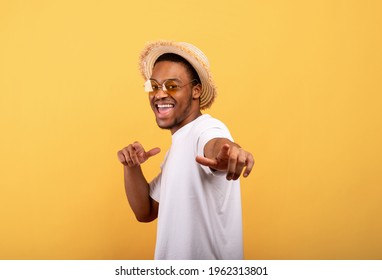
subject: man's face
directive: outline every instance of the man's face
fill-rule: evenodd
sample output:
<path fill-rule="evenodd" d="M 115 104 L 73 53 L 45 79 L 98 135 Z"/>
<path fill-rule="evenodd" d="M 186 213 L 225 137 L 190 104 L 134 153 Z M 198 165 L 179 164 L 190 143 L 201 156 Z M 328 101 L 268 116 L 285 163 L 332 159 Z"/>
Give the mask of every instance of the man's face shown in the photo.
<path fill-rule="evenodd" d="M 199 102 L 201 87 L 200 85 L 195 86 L 191 83 L 191 78 L 185 66 L 181 63 L 166 61 L 161 61 L 156 64 L 153 69 L 151 80 L 155 80 L 158 84 L 162 85 L 164 81 L 171 79 L 175 81 L 178 85 L 183 86 L 175 93 L 171 95 L 160 89 L 155 95 L 150 95 L 149 98 L 151 107 L 155 115 L 158 126 L 164 129 L 169 129 L 173 135 L 177 130 L 201 115 L 200 111 Z"/>

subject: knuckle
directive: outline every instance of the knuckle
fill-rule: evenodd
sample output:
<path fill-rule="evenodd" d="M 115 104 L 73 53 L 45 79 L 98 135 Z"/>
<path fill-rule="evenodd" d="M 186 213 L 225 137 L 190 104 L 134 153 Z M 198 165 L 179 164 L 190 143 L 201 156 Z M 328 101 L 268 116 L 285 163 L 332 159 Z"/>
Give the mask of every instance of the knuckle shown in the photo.
<path fill-rule="evenodd" d="M 246 158 L 242 156 L 241 155 L 238 159 L 238 163 L 242 165 L 244 165 L 246 162 Z"/>
<path fill-rule="evenodd" d="M 234 162 L 236 162 L 238 158 L 237 157 L 236 155 L 231 154 L 229 157 L 229 161 L 233 163 Z"/>

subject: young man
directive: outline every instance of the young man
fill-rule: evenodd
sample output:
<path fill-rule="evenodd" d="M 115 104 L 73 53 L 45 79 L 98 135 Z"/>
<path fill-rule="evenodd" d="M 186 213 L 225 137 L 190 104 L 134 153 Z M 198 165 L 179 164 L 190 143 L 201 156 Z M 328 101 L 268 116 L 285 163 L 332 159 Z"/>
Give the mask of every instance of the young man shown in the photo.
<path fill-rule="evenodd" d="M 134 142 L 118 152 L 118 159 L 124 166 L 124 178 L 126 194 L 131 207 L 138 221 L 143 222 L 150 222 L 158 217 L 157 237 L 155 259 L 243 259 L 241 202 L 239 177 L 244 169 L 243 177 L 248 177 L 254 164 L 253 156 L 234 142 L 228 130 L 224 124 L 208 115 L 202 115 L 201 110 L 211 107 L 216 95 L 216 90 L 211 77 L 208 60 L 200 50 L 191 44 L 166 41 L 159 41 L 148 44 L 141 54 L 140 61 L 141 73 L 146 81 L 145 88 L 149 96 L 149 101 L 159 127 L 170 130 L 172 137 L 172 144 L 161 166 L 161 173 L 149 183 L 144 177 L 140 165 L 160 152 L 159 147 L 146 151 L 139 142 Z"/>

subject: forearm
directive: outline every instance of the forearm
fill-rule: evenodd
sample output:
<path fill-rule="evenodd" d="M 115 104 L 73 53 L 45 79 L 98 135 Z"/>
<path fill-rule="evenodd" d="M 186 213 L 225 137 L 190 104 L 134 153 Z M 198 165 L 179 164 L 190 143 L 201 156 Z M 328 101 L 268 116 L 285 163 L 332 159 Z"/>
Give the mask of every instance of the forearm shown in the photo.
<path fill-rule="evenodd" d="M 148 222 L 153 220 L 156 218 L 157 214 L 153 208 L 153 201 L 149 194 L 149 185 L 143 174 L 140 166 L 136 166 L 132 167 L 124 166 L 124 182 L 126 195 L 131 208 L 133 211 L 138 221 L 143 222 Z"/>

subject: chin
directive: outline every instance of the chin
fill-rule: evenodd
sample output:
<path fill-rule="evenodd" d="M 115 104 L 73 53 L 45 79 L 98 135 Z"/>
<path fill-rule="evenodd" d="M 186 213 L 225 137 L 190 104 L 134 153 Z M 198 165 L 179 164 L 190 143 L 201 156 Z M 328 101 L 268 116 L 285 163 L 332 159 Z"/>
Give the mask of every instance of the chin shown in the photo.
<path fill-rule="evenodd" d="M 166 122 L 167 121 L 161 121 L 157 119 L 156 121 L 159 128 L 164 129 L 170 129 L 174 127 L 174 124 Z"/>

